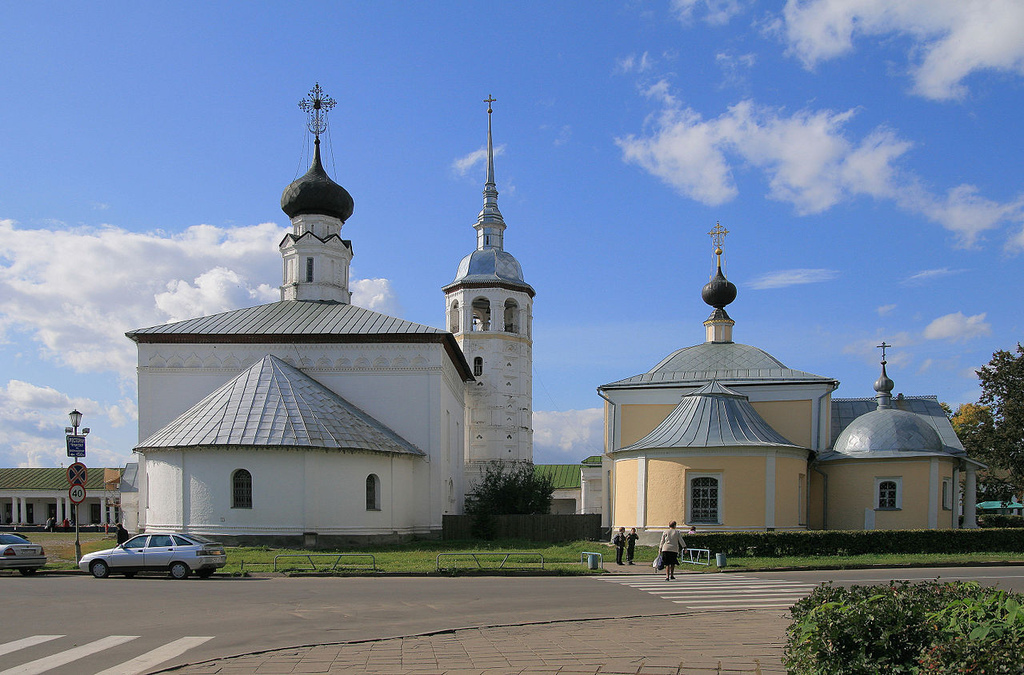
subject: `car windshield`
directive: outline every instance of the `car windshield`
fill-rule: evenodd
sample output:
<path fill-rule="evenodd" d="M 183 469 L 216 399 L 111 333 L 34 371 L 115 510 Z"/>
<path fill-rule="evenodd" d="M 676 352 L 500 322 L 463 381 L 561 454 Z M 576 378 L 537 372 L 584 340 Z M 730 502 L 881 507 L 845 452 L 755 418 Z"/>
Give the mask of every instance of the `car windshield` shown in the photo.
<path fill-rule="evenodd" d="M 0 534 L 0 544 L 21 544 L 30 543 L 29 541 L 19 535 L 6 533 L 4 534 Z"/>

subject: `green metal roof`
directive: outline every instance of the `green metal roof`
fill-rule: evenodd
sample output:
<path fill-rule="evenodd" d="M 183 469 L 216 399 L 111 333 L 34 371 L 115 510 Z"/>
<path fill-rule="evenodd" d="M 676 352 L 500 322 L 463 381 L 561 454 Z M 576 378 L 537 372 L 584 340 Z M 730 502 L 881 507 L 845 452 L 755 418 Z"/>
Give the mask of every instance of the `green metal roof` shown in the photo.
<path fill-rule="evenodd" d="M 581 463 L 582 465 L 593 466 L 600 466 L 602 463 L 602 455 L 593 455 L 584 459 Z"/>
<path fill-rule="evenodd" d="M 555 489 L 572 489 L 581 487 L 581 468 L 580 464 L 539 464 L 534 466 L 536 475 L 549 477 Z"/>
<path fill-rule="evenodd" d="M 0 489 L 11 490 L 66 490 L 70 487 L 67 478 L 67 468 L 0 468 Z M 104 479 L 105 469 L 101 467 L 89 467 L 88 472 L 88 480 L 85 489 L 101 491 L 104 489 Z M 118 477 L 123 470 L 117 467 Z"/>

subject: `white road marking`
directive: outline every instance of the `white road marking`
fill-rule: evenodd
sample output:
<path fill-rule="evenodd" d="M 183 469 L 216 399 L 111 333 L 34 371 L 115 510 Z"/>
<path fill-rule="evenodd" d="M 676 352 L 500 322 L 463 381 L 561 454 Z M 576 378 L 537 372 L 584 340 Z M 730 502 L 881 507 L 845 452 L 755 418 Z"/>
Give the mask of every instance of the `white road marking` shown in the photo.
<path fill-rule="evenodd" d="M 726 577 L 688 576 L 679 580 L 667 581 L 663 579 L 640 579 L 625 577 L 601 577 L 602 580 L 634 588 L 677 604 L 681 604 L 691 608 L 708 610 L 744 608 L 755 609 L 787 609 L 814 589 L 816 585 L 786 580 L 777 581 L 731 575 Z"/>
<path fill-rule="evenodd" d="M 96 675 L 137 675 L 157 665 L 180 655 L 191 649 L 211 640 L 214 636 L 191 636 L 184 637 L 152 650 L 124 663 L 102 671 Z"/>
<path fill-rule="evenodd" d="M 0 656 L 16 651 L 52 640 L 64 637 L 64 635 L 36 635 L 3 644 L 0 644 Z"/>
<path fill-rule="evenodd" d="M 136 639 L 141 636 L 108 636 L 108 637 L 46 657 L 2 671 L 0 675 L 36 675 L 73 662 L 81 658 Z"/>

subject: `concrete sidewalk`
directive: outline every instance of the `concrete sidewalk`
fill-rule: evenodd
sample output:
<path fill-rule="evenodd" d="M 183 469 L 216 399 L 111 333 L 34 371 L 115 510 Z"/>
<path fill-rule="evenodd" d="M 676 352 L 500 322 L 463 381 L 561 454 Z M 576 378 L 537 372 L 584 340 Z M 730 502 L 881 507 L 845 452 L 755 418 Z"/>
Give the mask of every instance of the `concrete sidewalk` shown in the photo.
<path fill-rule="evenodd" d="M 306 646 L 215 660 L 168 671 L 193 674 L 305 674 L 320 673 L 448 675 L 521 675 L 530 673 L 568 675 L 699 675 L 717 673 L 785 673 L 781 660 L 789 614 L 776 610 L 689 612 L 649 617 L 609 618 L 461 629 L 378 640 Z M 648 564 L 644 572 L 655 573 Z"/>

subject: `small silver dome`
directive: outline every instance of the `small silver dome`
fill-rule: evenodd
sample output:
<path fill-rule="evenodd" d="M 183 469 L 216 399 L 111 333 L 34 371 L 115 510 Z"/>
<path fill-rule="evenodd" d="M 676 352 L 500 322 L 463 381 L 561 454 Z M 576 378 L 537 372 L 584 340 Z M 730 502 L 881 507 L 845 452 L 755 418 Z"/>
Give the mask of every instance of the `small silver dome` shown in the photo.
<path fill-rule="evenodd" d="M 477 249 L 463 258 L 460 263 L 453 283 L 466 282 L 505 282 L 528 287 L 524 280 L 521 266 L 514 256 L 504 250 L 495 248 Z"/>
<path fill-rule="evenodd" d="M 891 408 L 872 411 L 858 417 L 846 427 L 836 440 L 832 451 L 843 455 L 860 457 L 871 456 L 890 456 L 900 453 L 945 453 L 944 446 L 938 433 L 932 425 L 923 417 L 914 413 Z"/>

